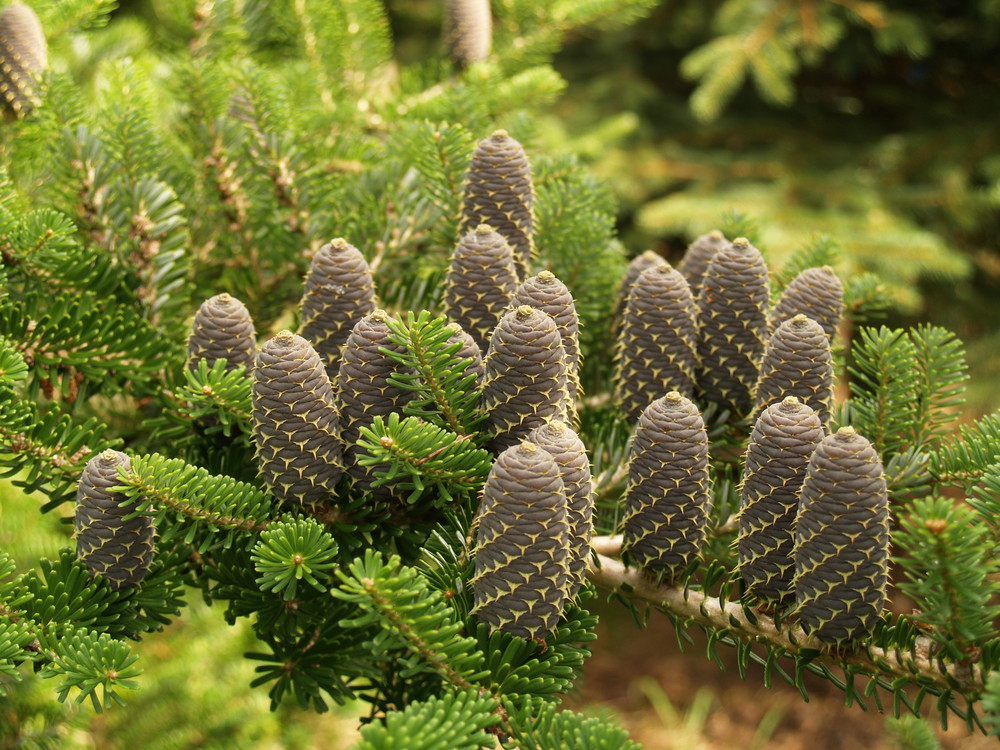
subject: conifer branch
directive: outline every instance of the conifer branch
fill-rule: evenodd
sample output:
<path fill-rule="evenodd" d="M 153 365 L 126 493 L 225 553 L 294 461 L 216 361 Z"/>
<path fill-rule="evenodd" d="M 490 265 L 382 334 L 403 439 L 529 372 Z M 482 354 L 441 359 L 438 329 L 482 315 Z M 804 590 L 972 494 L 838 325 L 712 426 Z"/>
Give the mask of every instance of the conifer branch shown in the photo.
<path fill-rule="evenodd" d="M 746 609 L 739 602 L 725 601 L 698 591 L 677 586 L 662 586 L 643 576 L 640 571 L 627 567 L 620 561 L 597 553 L 589 566 L 588 578 L 598 586 L 649 602 L 684 620 L 694 622 L 716 632 L 729 632 L 781 650 L 791 657 L 810 657 L 816 660 L 858 669 L 865 674 L 891 682 L 901 679 L 941 693 L 956 691 L 966 696 L 975 696 L 983 692 L 987 675 L 982 667 L 975 664 L 952 662 L 932 657 L 932 639 L 919 635 L 910 651 L 870 646 L 853 651 L 835 652 L 826 647 L 818 640 L 809 636 L 797 625 L 784 625 L 761 613 Z"/>

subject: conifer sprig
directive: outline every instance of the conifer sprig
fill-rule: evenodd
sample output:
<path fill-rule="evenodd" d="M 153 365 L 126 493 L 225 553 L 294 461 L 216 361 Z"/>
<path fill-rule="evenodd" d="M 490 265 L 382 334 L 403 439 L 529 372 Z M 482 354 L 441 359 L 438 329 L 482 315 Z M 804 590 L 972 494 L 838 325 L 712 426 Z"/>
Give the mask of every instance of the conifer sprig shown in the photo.
<path fill-rule="evenodd" d="M 370 425 L 361 427 L 357 445 L 368 454 L 358 456 L 359 465 L 373 468 L 376 477 L 373 486 L 391 483 L 393 487 L 410 490 L 408 502 L 412 504 L 429 488 L 433 488 L 440 496 L 434 499 L 435 504 L 448 503 L 454 500 L 456 494 L 467 494 L 476 490 L 484 479 L 492 462 L 491 455 L 468 438 L 426 422 L 418 417 L 410 416 L 401 419 L 398 413 L 393 412 L 385 418 L 377 415 Z"/>
<path fill-rule="evenodd" d="M 993 623 L 1000 609 L 993 601 L 1000 588 L 994 577 L 998 568 L 988 530 L 968 507 L 956 504 L 948 498 L 933 497 L 913 501 L 902 514 L 899 531 L 893 539 L 902 554 L 897 559 L 907 578 L 898 584 L 900 589 L 915 600 L 918 608 L 911 617 L 930 633 L 936 644 L 936 651 L 954 660 L 969 658 L 978 647 L 995 635 Z"/>
<path fill-rule="evenodd" d="M 401 647 L 405 651 L 397 666 L 405 677 L 425 673 L 437 674 L 448 685 L 461 688 L 469 688 L 484 675 L 483 656 L 475 646 L 475 640 L 461 635 L 462 625 L 454 620 L 454 612 L 439 592 L 432 590 L 413 568 L 402 566 L 398 557 L 394 556 L 385 561 L 379 552 L 370 550 L 349 565 L 347 571 L 336 570 L 342 585 L 332 591 L 333 596 L 359 606 L 360 614 L 343 622 L 344 627 L 375 627 L 379 629 L 371 644 L 375 653 L 389 653 Z"/>
<path fill-rule="evenodd" d="M 424 701 L 412 703 L 403 710 L 389 714 L 384 723 L 376 723 L 362 729 L 362 741 L 356 746 L 357 750 L 392 750 L 403 746 L 417 750 L 436 750 L 443 747 L 452 750 L 471 750 L 495 745 L 495 737 L 482 731 L 497 723 L 501 719 L 495 712 L 498 705 L 497 700 L 474 689 L 450 691 L 439 697 L 433 696 Z"/>
<path fill-rule="evenodd" d="M 117 488 L 128 497 L 141 500 L 136 511 L 154 513 L 162 544 L 174 538 L 180 538 L 202 551 L 215 543 L 227 548 L 242 534 L 265 529 L 275 518 L 278 513 L 273 501 L 255 486 L 224 476 L 216 476 L 201 468 L 156 454 L 132 457 L 130 470 L 121 476 L 121 483 Z"/>
<path fill-rule="evenodd" d="M 475 425 L 485 416 L 476 408 L 479 396 L 476 386 L 476 377 L 467 371 L 473 360 L 455 358 L 463 344 L 453 340 L 455 333 L 449 326 L 446 317 L 435 317 L 425 310 L 418 314 L 410 313 L 400 319 L 385 319 L 391 338 L 399 348 L 384 348 L 382 352 L 403 366 L 390 375 L 390 383 L 413 393 L 403 408 L 405 414 L 421 418 L 463 436 L 473 434 Z"/>

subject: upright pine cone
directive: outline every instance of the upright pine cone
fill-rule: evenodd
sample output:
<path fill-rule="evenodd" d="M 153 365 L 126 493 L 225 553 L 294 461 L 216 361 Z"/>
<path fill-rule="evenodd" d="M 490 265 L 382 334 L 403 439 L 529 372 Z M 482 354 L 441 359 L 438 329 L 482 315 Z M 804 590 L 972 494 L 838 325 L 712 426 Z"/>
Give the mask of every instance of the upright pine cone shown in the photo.
<path fill-rule="evenodd" d="M 490 348 L 485 361 L 485 371 L 481 404 L 487 418 L 485 429 L 492 434 L 491 449 L 500 451 L 517 444 L 534 428 L 553 418 L 563 418 L 567 415 L 568 381 L 565 353 L 556 324 L 548 314 L 534 308 L 521 306 L 504 315 L 494 332 Z"/>
<path fill-rule="evenodd" d="M 525 639 L 543 640 L 556 626 L 568 596 L 570 527 L 567 517 L 567 499 L 558 467 L 549 453 L 531 442 L 524 442 L 502 451 L 491 469 L 484 486 L 479 514 L 475 558 L 475 573 L 472 583 L 474 595 L 473 613 L 492 630 L 500 630 Z"/>
<path fill-rule="evenodd" d="M 457 245 L 451 258 L 444 295 L 445 314 L 473 337 L 484 353 L 488 349 L 490 337 L 500 318 L 508 307 L 518 286 L 518 280 L 511 248 L 505 239 L 488 225 L 480 225 L 467 233 Z"/>
<path fill-rule="evenodd" d="M 798 314 L 803 314 L 819 323 L 832 342 L 835 337 L 844 309 L 844 294 L 843 287 L 838 277 L 830 266 L 806 269 L 799 273 L 785 289 L 771 313 L 770 324 L 772 330 Z"/>
<path fill-rule="evenodd" d="M 481 385 L 484 373 L 484 364 L 481 349 L 473 337 L 454 322 L 449 322 L 448 327 L 453 332 L 448 341 L 449 345 L 459 344 L 460 348 L 453 356 L 455 360 L 464 359 L 471 360 L 464 372 L 466 376 L 475 375 L 474 388 Z"/>
<path fill-rule="evenodd" d="M 207 359 L 210 367 L 218 358 L 227 361 L 226 369 L 232 371 L 242 365 L 246 367 L 248 372 L 252 369 L 256 353 L 256 339 L 253 322 L 249 312 L 242 302 L 226 293 L 222 293 L 206 300 L 196 313 L 188 340 L 188 367 L 195 370 L 200 359 Z"/>
<path fill-rule="evenodd" d="M 758 410 L 789 396 L 796 396 L 805 404 L 816 410 L 823 424 L 829 423 L 834 381 L 834 371 L 830 340 L 818 322 L 799 314 L 781 324 L 769 340 L 761 366 L 756 396 Z"/>
<path fill-rule="evenodd" d="M 343 349 L 337 384 L 336 396 L 339 404 L 341 429 L 341 438 L 344 444 L 347 470 L 357 488 L 367 492 L 373 480 L 372 468 L 359 465 L 356 460 L 359 450 L 357 443 L 361 427 L 369 425 L 377 415 L 384 417 L 393 412 L 401 411 L 403 405 L 410 397 L 410 392 L 389 383 L 389 376 L 401 366 L 380 349 L 398 349 L 398 345 L 393 342 L 386 321 L 389 315 L 383 310 L 377 310 L 361 319 L 353 328 Z"/>
<path fill-rule="evenodd" d="M 611 326 L 611 334 L 616 341 L 619 337 L 621 328 L 629 297 L 635 284 L 640 276 L 646 269 L 656 266 L 667 265 L 667 261 L 655 251 L 647 250 L 631 260 L 620 285 L 614 315 Z"/>
<path fill-rule="evenodd" d="M 121 505 L 129 499 L 125 494 L 110 489 L 122 483 L 118 475 L 118 468 L 130 470 L 130 459 L 126 454 L 109 449 L 95 456 L 87 464 L 78 483 L 75 512 L 75 534 L 77 545 L 77 559 L 85 564 L 91 573 L 107 579 L 114 590 L 133 587 L 142 581 L 149 571 L 154 551 L 154 529 L 152 516 L 140 515 L 125 520 L 135 509 L 134 505 Z"/>
<path fill-rule="evenodd" d="M 519 280 L 527 277 L 533 251 L 533 188 L 529 162 L 521 145 L 503 130 L 498 130 L 480 142 L 474 152 L 466 178 L 463 207 L 462 232 L 467 232 L 483 223 L 491 226 L 507 240 L 514 254 L 515 266 Z"/>
<path fill-rule="evenodd" d="M 812 455 L 801 491 L 796 527 L 794 590 L 798 617 L 804 629 L 825 643 L 839 645 L 860 639 L 872 632 L 885 603 L 889 561 L 889 503 L 882 463 L 871 443 L 848 425 L 822 440 Z"/>
<path fill-rule="evenodd" d="M 316 505 L 329 498 L 343 472 L 341 445 L 337 437 L 338 419 L 331 386 L 318 354 L 304 338 L 284 330 L 265 343 L 258 354 L 253 373 L 252 428 L 260 474 L 266 484 L 278 499 L 292 507 Z"/>
<path fill-rule="evenodd" d="M 492 18 L 489 0 L 447 0 L 445 5 L 444 28 L 444 38 L 451 58 L 455 63 L 464 67 L 485 60 L 490 54 L 492 38 Z"/>
<path fill-rule="evenodd" d="M 649 405 L 640 415 L 633 442 L 625 500 L 623 554 L 630 562 L 654 574 L 663 574 L 666 581 L 676 580 L 698 556 L 704 541 L 711 502 L 709 475 L 709 444 L 703 420 L 696 406 L 678 392 L 673 391 Z"/>
<path fill-rule="evenodd" d="M 580 392 L 579 370 L 580 366 L 579 319 L 572 294 L 563 282 L 547 269 L 538 274 L 525 280 L 516 290 L 511 304 L 512 308 L 525 305 L 541 310 L 551 316 L 555 322 L 567 357 L 567 369 L 570 380 L 570 402 L 573 407 Z"/>
<path fill-rule="evenodd" d="M 694 296 L 699 294 L 705 274 L 712 260 L 718 252 L 730 244 L 720 230 L 713 230 L 707 234 L 699 236 L 687 247 L 678 269 L 688 282 Z"/>
<path fill-rule="evenodd" d="M 584 445 L 577 434 L 561 420 L 554 420 L 532 430 L 528 439 L 548 452 L 556 463 L 566 492 L 569 529 L 569 596 L 575 596 L 584 582 L 587 565 L 591 550 L 590 541 L 593 531 L 593 502 L 592 479 L 589 460 Z"/>
<path fill-rule="evenodd" d="M 816 412 L 791 395 L 780 403 L 767 407 L 757 420 L 752 432 L 747 452 L 742 486 L 737 543 L 740 573 L 750 596 L 766 605 L 783 605 L 793 596 L 792 585 L 794 570 L 793 548 L 795 539 L 795 524 L 799 495 L 810 457 L 826 433 Z"/>
<path fill-rule="evenodd" d="M 667 264 L 652 266 L 642 273 L 632 289 L 618 343 L 615 383 L 615 398 L 627 420 L 633 423 L 645 407 L 668 391 L 676 391 L 690 398 L 694 390 L 698 340 L 697 331 L 696 306 L 687 283 L 680 273 Z"/>
<path fill-rule="evenodd" d="M 738 238 L 717 253 L 707 269 L 698 301 L 699 341 L 698 352 L 700 363 L 698 386 L 705 400 L 731 410 L 738 418 L 747 415 L 753 407 L 752 392 L 758 380 L 760 363 L 769 333 L 767 318 L 769 299 L 768 271 L 762 256 L 745 238 Z"/>
<path fill-rule="evenodd" d="M 16 117 L 22 117 L 30 113 L 38 104 L 38 79 L 47 66 L 47 42 L 38 17 L 30 7 L 16 0 L 0 12 L 0 92 L 3 96 L 4 108 Z"/>
<path fill-rule="evenodd" d="M 338 370 L 340 352 L 355 323 L 375 309 L 375 294 L 373 278 L 367 262 L 359 250 L 342 239 L 335 239 L 320 248 L 315 255 L 305 280 L 303 296 L 301 302 L 301 335 L 311 343 L 323 361 L 328 377 L 333 381 Z"/>

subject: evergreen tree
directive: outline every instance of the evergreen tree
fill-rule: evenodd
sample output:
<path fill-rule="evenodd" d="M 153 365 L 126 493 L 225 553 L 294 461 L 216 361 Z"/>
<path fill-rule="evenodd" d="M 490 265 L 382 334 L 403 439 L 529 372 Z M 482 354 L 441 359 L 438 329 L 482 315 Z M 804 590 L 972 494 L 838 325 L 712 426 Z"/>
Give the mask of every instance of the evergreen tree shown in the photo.
<path fill-rule="evenodd" d="M 565 33 L 608 18 L 637 18 L 653 4 L 645 0 L 497 4 L 491 53 L 456 68 L 443 46 L 420 65 L 396 66 L 385 7 L 374 0 L 270 2 L 156 2 L 157 34 L 131 20 L 105 25 L 112 2 L 78 0 L 35 4 L 53 67 L 32 74 L 33 107 L 17 109 L 3 127 L 0 202 L 0 462 L 19 486 L 45 496 L 44 513 L 73 502 L 88 541 L 18 576 L 9 555 L 0 555 L 0 673 L 14 681 L 29 667 L 52 682 L 56 696 L 108 709 L 143 678 L 131 645 L 182 615 L 193 587 L 231 622 L 246 618 L 258 639 L 255 687 L 268 691 L 273 709 L 287 700 L 317 711 L 356 698 L 372 705 L 359 747 L 624 747 L 629 741 L 614 723 L 556 708 L 579 679 L 597 623 L 587 606 L 600 589 L 633 608 L 648 606 L 672 620 L 682 639 L 692 627 L 707 632 L 710 656 L 723 647 L 805 692 L 804 674 L 817 674 L 844 690 L 846 700 L 902 714 L 933 698 L 941 715 L 993 732 L 1000 699 L 1000 634 L 994 628 L 1000 493 L 1000 415 L 954 431 L 966 383 L 963 345 L 944 328 L 862 328 L 850 350 L 851 394 L 832 408 L 830 450 L 810 456 L 796 523 L 822 544 L 796 543 L 794 588 L 844 566 L 875 566 L 880 576 L 857 575 L 822 595 L 800 593 L 761 603 L 743 593 L 735 539 L 757 359 L 714 351 L 713 368 L 739 368 L 746 409 L 709 394 L 663 394 L 684 413 L 665 428 L 679 458 L 628 439 L 637 426 L 613 403 L 612 322 L 627 258 L 613 234 L 614 202 L 574 156 L 546 154 L 536 114 L 564 84 L 549 62 Z M 569 358 L 553 318 L 522 303 L 504 315 L 486 351 L 442 313 L 450 259 L 467 231 L 462 215 L 471 183 L 479 199 L 493 188 L 472 158 L 500 128 L 518 139 L 530 166 L 533 217 L 521 261 L 528 277 L 546 269 L 568 287 L 580 319 L 580 390 L 570 387 Z M 365 309 L 338 310 L 336 335 L 353 319 L 357 350 L 318 352 L 292 329 L 314 328 L 320 317 L 299 320 L 311 261 L 336 237 L 364 256 L 380 310 L 369 314 L 370 298 L 329 283 L 321 296 L 338 304 L 356 298 Z M 238 341 L 261 341 L 255 361 L 198 356 L 204 326 L 191 324 L 204 302 L 225 293 L 245 306 Z M 775 296 L 803 269 L 831 264 L 823 249 L 810 246 L 779 268 L 756 260 L 752 304 L 766 329 L 768 280 Z M 572 421 L 595 464 L 591 482 L 570 481 L 561 455 L 541 440 L 547 418 Z M 864 447 L 858 511 L 877 506 L 877 528 L 847 513 L 825 529 L 824 513 L 843 500 L 836 461 L 856 470 L 855 443 Z M 882 611 L 891 510 L 901 588 L 918 604 L 916 614 Z M 845 315 L 856 322 L 885 298 L 877 284 L 848 280 Z M 632 541 L 639 522 L 643 545 L 685 549 L 668 567 L 642 564 Z M 857 598 L 869 606 L 843 637 L 825 631 Z M 872 528 L 859 564 L 836 536 Z M 762 464 L 781 461 L 781 445 L 757 441 Z M 624 487 L 624 478 L 656 495 L 655 509 Z M 577 495 L 580 486 L 592 486 L 591 507 Z M 719 293 L 739 295 L 717 274 Z M 957 488 L 969 502 L 945 501 Z M 308 294 L 325 284 L 313 273 Z"/>

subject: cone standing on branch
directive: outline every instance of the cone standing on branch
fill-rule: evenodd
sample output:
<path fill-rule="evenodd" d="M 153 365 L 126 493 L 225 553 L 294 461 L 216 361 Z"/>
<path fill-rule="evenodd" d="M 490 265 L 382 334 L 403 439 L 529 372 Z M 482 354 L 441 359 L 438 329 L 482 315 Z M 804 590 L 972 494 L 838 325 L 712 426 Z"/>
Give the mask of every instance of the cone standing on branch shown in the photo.
<path fill-rule="evenodd" d="M 329 498 L 343 472 L 342 453 L 337 435 L 338 419 L 331 386 L 318 355 L 305 339 L 286 330 L 279 333 L 261 347 L 253 372 L 253 433 L 260 473 L 265 483 L 279 500 L 292 507 L 318 505 Z"/>
<path fill-rule="evenodd" d="M 483 428 L 492 434 L 491 449 L 501 451 L 524 440 L 531 430 L 554 418 L 564 419 L 567 413 L 568 391 L 568 377 L 565 352 L 555 322 L 546 313 L 527 306 L 521 306 L 504 315 L 494 333 L 486 359 L 481 405 L 488 418 Z"/>
<path fill-rule="evenodd" d="M 783 605 L 793 597 L 792 584 L 794 569 L 793 549 L 795 538 L 795 523 L 800 491 L 811 455 L 826 434 L 817 412 L 790 395 L 780 403 L 767 407 L 757 420 L 752 432 L 746 456 L 741 495 L 737 543 L 740 573 L 751 598 L 767 605 Z"/>
<path fill-rule="evenodd" d="M 375 294 L 373 278 L 367 262 L 359 250 L 341 238 L 320 247 L 313 259 L 305 283 L 301 306 L 301 335 L 312 344 L 321 358 L 331 381 L 335 379 L 339 364 L 340 352 L 356 322 L 375 310 Z"/>
<path fill-rule="evenodd" d="M 704 277 L 708 267 L 718 252 L 730 244 L 721 231 L 713 230 L 707 234 L 699 236 L 687 247 L 678 269 L 688 282 L 693 295 L 697 298 L 703 283 Z"/>
<path fill-rule="evenodd" d="M 579 374 L 580 362 L 579 335 L 579 318 L 572 295 L 566 285 L 547 269 L 525 280 L 516 290 L 511 304 L 513 308 L 524 305 L 536 308 L 548 314 L 556 323 L 567 358 L 567 370 L 570 380 L 570 406 L 574 406 L 580 390 Z"/>
<path fill-rule="evenodd" d="M 357 465 L 356 457 L 362 451 L 357 444 L 361 426 L 369 426 L 376 416 L 384 417 L 395 411 L 401 411 L 404 403 L 412 397 L 410 392 L 389 382 L 389 376 L 399 368 L 399 364 L 380 349 L 398 349 L 398 345 L 393 342 L 386 321 L 389 315 L 383 310 L 377 310 L 358 321 L 351 332 L 343 349 L 337 384 L 336 395 L 340 414 L 341 438 L 344 445 L 346 466 L 356 488 L 362 491 L 369 491 L 377 467 Z"/>
<path fill-rule="evenodd" d="M 831 405 L 833 397 L 834 371 L 830 340 L 818 322 L 800 314 L 781 324 L 770 338 L 761 365 L 756 397 L 758 411 L 788 396 L 795 396 L 803 403 L 815 410 L 824 425 L 829 422 Z"/>
<path fill-rule="evenodd" d="M 188 341 L 188 368 L 197 369 L 199 360 L 206 359 L 210 368 L 218 358 L 225 360 L 230 371 L 244 365 L 248 371 L 252 369 L 256 353 L 256 339 L 253 322 L 247 309 L 242 302 L 226 293 L 222 293 L 204 301 L 196 314 Z"/>
<path fill-rule="evenodd" d="M 612 334 L 617 338 L 630 295 L 635 284 L 643 272 L 651 267 L 667 265 L 667 261 L 653 250 L 647 250 L 630 261 L 620 286 L 612 326 L 613 324 Z"/>
<path fill-rule="evenodd" d="M 501 452 L 489 473 L 482 494 L 475 551 L 474 600 L 473 614 L 493 630 L 499 630 L 523 638 L 542 640 L 556 627 L 568 595 L 569 580 L 570 538 L 566 494 L 558 467 L 549 453 L 531 442 L 523 442 Z"/>
<path fill-rule="evenodd" d="M 560 420 L 554 420 L 533 430 L 529 436 L 529 441 L 539 446 L 551 455 L 557 466 L 566 492 L 569 529 L 569 596 L 575 596 L 584 582 L 587 565 L 590 555 L 590 541 L 593 531 L 593 492 L 590 465 L 585 447 L 576 432 Z"/>
<path fill-rule="evenodd" d="M 633 441 L 625 500 L 623 547 L 623 558 L 653 574 L 662 574 L 667 582 L 675 581 L 698 556 L 704 541 L 711 502 L 709 475 L 709 443 L 703 420 L 696 406 L 681 394 L 674 391 L 650 404 L 640 416 Z"/>
<path fill-rule="evenodd" d="M 77 546 L 77 559 L 84 563 L 91 572 L 108 580 L 113 589 L 118 590 L 138 585 L 146 576 L 152 562 L 154 546 L 154 528 L 152 518 L 145 514 L 125 519 L 135 511 L 135 504 L 124 505 L 129 496 L 110 489 L 121 484 L 118 469 L 130 470 L 130 459 L 126 454 L 113 450 L 106 450 L 91 459 L 84 469 L 77 488 L 75 518 L 75 534 Z"/>
<path fill-rule="evenodd" d="M 842 283 L 830 266 L 806 269 L 799 273 L 785 289 L 771 313 L 770 324 L 772 330 L 777 329 L 782 323 L 798 314 L 803 314 L 819 323 L 832 342 L 835 340 L 836 334 L 844 309 L 844 293 Z"/>
<path fill-rule="evenodd" d="M 446 0 L 443 35 L 451 58 L 456 64 L 465 67 L 484 60 L 490 55 L 492 39 L 492 18 L 489 0 Z"/>
<path fill-rule="evenodd" d="M 744 238 L 738 238 L 717 253 L 708 267 L 698 299 L 699 342 L 698 351 L 700 365 L 698 387 L 705 400 L 730 410 L 739 418 L 748 414 L 753 407 L 752 392 L 758 379 L 760 363 L 769 333 L 767 318 L 769 299 L 768 271 L 760 252 Z"/>
<path fill-rule="evenodd" d="M 511 248 L 505 239 L 491 227 L 482 223 L 466 234 L 458 244 L 451 258 L 444 295 L 444 310 L 449 319 L 457 323 L 475 339 L 483 353 L 487 351 L 493 330 L 508 307 L 518 286 L 518 279 Z"/>
<path fill-rule="evenodd" d="M 795 567 L 794 585 L 797 615 L 805 631 L 830 644 L 843 644 L 858 640 L 871 633 L 885 604 L 889 559 L 889 503 L 882 463 L 870 442 L 850 427 L 843 427 L 819 443 L 811 458 L 801 492 L 796 524 Z"/>
<path fill-rule="evenodd" d="M 533 188 L 529 162 L 521 145 L 503 130 L 499 130 L 480 142 L 474 152 L 466 178 L 463 204 L 462 233 L 467 232 L 482 224 L 488 224 L 507 240 L 513 253 L 518 280 L 528 277 L 533 251 Z"/>
<path fill-rule="evenodd" d="M 47 67 L 48 55 L 46 38 L 37 15 L 30 7 L 16 0 L 0 11 L 0 91 L 5 109 L 16 117 L 24 117 L 39 105 L 38 80 Z"/>
<path fill-rule="evenodd" d="M 628 422 L 634 422 L 645 407 L 668 391 L 676 391 L 687 397 L 692 396 L 695 382 L 697 347 L 696 306 L 687 283 L 680 273 L 666 263 L 646 269 L 633 286 L 626 309 L 616 354 L 615 399 Z"/>

